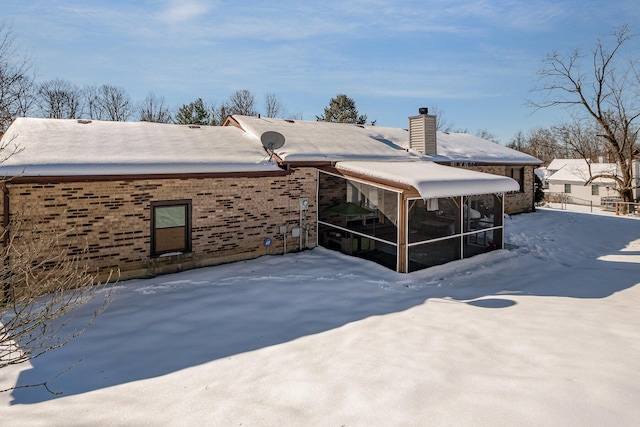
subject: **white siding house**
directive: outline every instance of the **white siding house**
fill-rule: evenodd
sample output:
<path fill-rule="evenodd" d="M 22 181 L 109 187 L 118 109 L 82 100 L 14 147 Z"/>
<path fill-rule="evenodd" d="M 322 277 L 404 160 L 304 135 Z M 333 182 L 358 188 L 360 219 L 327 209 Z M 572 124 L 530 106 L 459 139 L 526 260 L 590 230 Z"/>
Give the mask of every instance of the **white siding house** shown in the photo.
<path fill-rule="evenodd" d="M 582 159 L 558 159 L 553 161 L 547 169 L 548 171 L 553 172 L 547 179 L 549 185 L 548 190 L 551 195 L 558 194 L 563 194 L 567 196 L 570 203 L 582 204 L 593 203 L 593 205 L 600 206 L 603 197 L 613 197 L 618 195 L 616 188 L 616 182 L 612 179 L 602 178 L 598 178 L 586 185 L 589 180 L 590 176 L 601 174 L 617 174 L 618 169 L 616 163 L 594 163 L 590 164 L 586 161 Z"/>

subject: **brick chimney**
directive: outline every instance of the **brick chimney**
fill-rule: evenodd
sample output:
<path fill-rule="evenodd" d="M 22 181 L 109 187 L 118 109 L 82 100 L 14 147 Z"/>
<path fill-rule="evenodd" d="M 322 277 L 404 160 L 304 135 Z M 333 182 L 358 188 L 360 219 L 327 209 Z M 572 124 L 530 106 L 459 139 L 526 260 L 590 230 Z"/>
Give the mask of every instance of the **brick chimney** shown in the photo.
<path fill-rule="evenodd" d="M 428 115 L 428 108 L 419 108 L 419 116 L 409 116 L 409 128 L 410 148 L 423 154 L 432 155 L 437 155 L 436 126 L 436 115 Z"/>

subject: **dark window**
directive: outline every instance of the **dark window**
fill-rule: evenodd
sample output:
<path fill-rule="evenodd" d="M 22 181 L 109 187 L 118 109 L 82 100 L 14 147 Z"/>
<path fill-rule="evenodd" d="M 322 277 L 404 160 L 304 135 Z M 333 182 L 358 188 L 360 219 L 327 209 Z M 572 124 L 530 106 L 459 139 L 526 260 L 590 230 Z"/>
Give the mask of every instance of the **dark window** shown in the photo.
<path fill-rule="evenodd" d="M 502 197 L 499 195 L 480 195 L 476 196 L 464 196 L 463 213 L 464 231 L 466 232 L 489 228 L 498 227 L 503 225 L 502 209 L 503 207 Z"/>
<path fill-rule="evenodd" d="M 564 184 L 564 193 L 571 193 L 571 184 Z"/>
<path fill-rule="evenodd" d="M 319 174 L 319 184 L 320 198 L 319 205 L 318 220 L 322 222 L 393 243 L 397 243 L 398 224 L 398 193 L 371 185 L 349 180 L 324 173 Z"/>
<path fill-rule="evenodd" d="M 511 178 L 517 181 L 519 185 L 519 192 L 524 192 L 524 167 L 507 167 L 506 170 L 506 176 Z"/>
<path fill-rule="evenodd" d="M 191 200 L 179 200 L 173 201 L 151 202 L 151 256 L 157 256 L 172 253 L 182 253 L 191 251 Z"/>
<path fill-rule="evenodd" d="M 460 233 L 460 198 L 435 198 L 426 200 L 413 200 L 409 202 L 408 209 L 408 220 L 407 222 L 409 243 L 415 243 L 454 235 Z"/>
<path fill-rule="evenodd" d="M 594 196 L 598 196 L 599 194 L 599 186 L 597 185 L 592 185 L 591 188 L 591 194 Z"/>

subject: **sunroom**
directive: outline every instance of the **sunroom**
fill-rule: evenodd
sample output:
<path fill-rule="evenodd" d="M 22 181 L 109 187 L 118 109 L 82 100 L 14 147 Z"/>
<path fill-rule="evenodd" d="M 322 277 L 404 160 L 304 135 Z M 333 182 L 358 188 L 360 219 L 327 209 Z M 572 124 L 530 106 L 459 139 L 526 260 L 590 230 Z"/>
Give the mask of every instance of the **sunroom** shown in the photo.
<path fill-rule="evenodd" d="M 393 162 L 348 162 L 339 162 L 332 168 L 324 168 L 318 171 L 318 235 L 319 245 L 378 263 L 399 272 L 411 272 L 503 248 L 504 193 L 518 190 L 518 183 L 511 178 L 444 166 L 425 161 Z"/>

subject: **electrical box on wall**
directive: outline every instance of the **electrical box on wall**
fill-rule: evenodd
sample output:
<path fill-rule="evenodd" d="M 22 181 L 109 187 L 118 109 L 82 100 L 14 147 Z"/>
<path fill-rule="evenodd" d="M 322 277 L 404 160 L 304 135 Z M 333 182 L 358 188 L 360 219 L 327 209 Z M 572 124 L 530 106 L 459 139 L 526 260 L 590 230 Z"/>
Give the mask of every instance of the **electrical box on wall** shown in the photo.
<path fill-rule="evenodd" d="M 308 210 L 309 202 L 308 198 L 300 198 L 299 201 L 299 206 L 300 210 Z"/>
<path fill-rule="evenodd" d="M 300 234 L 301 230 L 300 227 L 296 227 L 291 230 L 292 236 L 293 238 L 298 237 L 302 234 Z"/>

